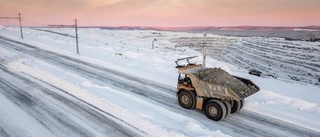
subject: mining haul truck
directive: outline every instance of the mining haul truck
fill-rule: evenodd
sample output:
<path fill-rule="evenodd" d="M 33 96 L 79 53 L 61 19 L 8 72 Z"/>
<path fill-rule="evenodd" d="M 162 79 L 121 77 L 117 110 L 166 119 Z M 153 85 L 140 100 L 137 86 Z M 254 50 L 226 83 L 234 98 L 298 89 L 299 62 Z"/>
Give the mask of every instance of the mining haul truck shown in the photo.
<path fill-rule="evenodd" d="M 259 91 L 259 87 L 252 82 L 251 80 L 231 75 L 225 71 L 219 68 L 210 68 L 202 67 L 202 64 L 190 63 L 190 60 L 198 56 L 194 56 L 192 57 L 182 58 L 177 60 L 176 62 L 179 75 L 178 79 L 177 90 L 178 101 L 181 107 L 187 109 L 191 109 L 195 108 L 198 109 L 203 110 L 208 118 L 217 121 L 223 120 L 226 117 L 232 113 L 238 112 L 244 105 L 244 99 L 249 96 Z M 183 65 L 179 65 L 183 61 L 187 61 L 187 63 Z"/>

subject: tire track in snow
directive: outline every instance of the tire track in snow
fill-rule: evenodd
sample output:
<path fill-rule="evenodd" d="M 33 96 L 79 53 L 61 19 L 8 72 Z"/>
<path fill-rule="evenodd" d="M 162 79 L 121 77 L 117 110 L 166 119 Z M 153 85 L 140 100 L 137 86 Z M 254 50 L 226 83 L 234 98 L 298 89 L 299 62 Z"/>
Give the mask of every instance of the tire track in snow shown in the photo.
<path fill-rule="evenodd" d="M 3 129 L 1 125 L 0 126 L 0 136 L 3 137 L 10 137 L 10 135 Z"/>
<path fill-rule="evenodd" d="M 0 73 L 5 76 L 7 76 L 6 79 L 0 78 L 0 88 L 5 90 L 5 92 L 0 92 L 8 98 L 14 103 L 30 115 L 44 127 L 46 127 L 53 135 L 58 136 L 80 136 L 91 137 L 99 135 L 112 136 L 139 136 L 139 135 L 128 129 L 124 127 L 107 117 L 102 114 L 94 108 L 84 103 L 74 99 L 66 94 L 64 95 L 56 93 L 58 92 L 47 88 L 21 76 L 10 72 L 1 67 L 0 68 Z M 82 121 L 83 122 L 89 125 L 81 125 Z M 10 81 L 5 80 L 9 77 Z M 23 85 L 23 89 L 19 87 Z M 13 81 L 16 84 L 12 84 Z M 6 132 L 2 133 L 5 134 Z"/>
<path fill-rule="evenodd" d="M 299 137 L 304 136 L 315 137 L 320 135 L 320 133 L 312 130 L 309 130 L 306 134 L 306 129 L 302 127 L 300 127 L 296 125 L 281 121 L 279 121 L 275 119 L 269 117 L 257 116 L 256 114 L 252 113 L 247 113 L 247 110 L 242 110 L 239 114 L 244 118 L 250 121 L 256 121 L 258 117 L 262 123 L 263 122 L 264 125 L 271 128 L 275 128 L 281 131 L 285 131 L 289 132 L 289 133 Z M 289 136 L 289 134 L 285 133 L 284 132 L 283 136 Z M 266 130 L 266 132 L 271 132 L 267 130 Z"/>

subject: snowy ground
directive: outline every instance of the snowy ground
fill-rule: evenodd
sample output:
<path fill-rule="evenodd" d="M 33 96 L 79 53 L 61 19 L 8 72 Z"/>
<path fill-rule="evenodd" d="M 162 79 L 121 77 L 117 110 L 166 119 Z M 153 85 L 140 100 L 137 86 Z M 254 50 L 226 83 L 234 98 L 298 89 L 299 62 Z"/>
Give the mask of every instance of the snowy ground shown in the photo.
<path fill-rule="evenodd" d="M 37 116 L 25 107 L 13 103 L 15 99 L 11 100 L 5 92 L 18 91 L 7 88 L 8 83 L 28 79 L 40 86 L 33 87 L 24 82 L 11 86 L 13 89 L 20 88 L 19 92 L 26 94 L 31 89 L 41 93 L 34 95 L 39 98 L 43 98 L 41 87 L 48 88 L 50 92 L 70 97 L 71 102 L 81 101 L 91 109 L 97 109 L 106 117 L 114 121 L 124 128 L 109 129 L 121 132 L 130 130 L 127 135 L 168 136 L 320 136 L 320 99 L 320 88 L 312 84 L 306 84 L 298 83 L 292 80 L 281 80 L 270 78 L 262 78 L 248 75 L 247 71 L 213 58 L 208 58 L 207 66 L 220 67 L 235 75 L 248 78 L 255 82 L 262 90 L 246 99 L 246 105 L 240 113 L 235 114 L 220 122 L 209 121 L 202 112 L 197 110 L 185 110 L 178 105 L 175 90 L 177 75 L 174 62 L 177 58 L 196 55 L 200 56 L 196 61 L 201 63 L 201 54 L 195 50 L 187 47 L 177 47 L 175 43 L 169 42 L 174 38 L 178 39 L 182 37 L 201 37 L 202 34 L 132 30 L 79 29 L 79 39 L 80 55 L 75 54 L 76 50 L 74 38 L 62 34 L 74 35 L 74 29 L 44 28 L 55 33 L 24 28 L 24 40 L 19 39 L 19 29 L 0 26 L 0 36 L 1 88 L 0 96 L 2 105 L 0 110 L 1 122 L 7 123 L 0 126 L 0 135 L 20 136 L 26 134 L 30 136 L 45 135 L 77 136 L 77 130 L 53 130 L 58 124 L 52 120 L 44 124 L 47 128 L 41 127 Z M 76 116 L 70 115 L 57 108 L 52 108 L 47 98 L 39 100 L 45 104 L 45 108 L 49 108 L 50 112 L 60 111 L 67 117 L 76 117 L 80 119 L 66 119 L 66 123 L 79 125 L 79 128 L 88 132 L 87 136 L 101 136 L 105 135 L 103 131 L 96 127 L 103 126 L 97 122 L 87 123 L 91 120 L 83 120 L 87 114 Z M 79 110 L 65 107 L 71 115 Z M 17 117 L 21 118 L 22 122 L 12 121 Z M 220 39 L 225 37 L 209 35 L 213 38 Z M 152 42 L 155 38 L 155 48 L 152 50 Z M 53 100 L 59 107 L 63 103 Z M 36 127 L 45 129 L 35 132 Z M 13 134 L 17 131 L 24 131 L 19 134 Z M 271 42 L 263 39 L 259 42 Z M 302 42 L 303 47 L 309 45 Z M 22 87 L 28 87 L 24 92 Z M 240 39 L 235 36 L 231 39 Z M 14 112 L 18 115 L 9 115 Z M 44 107 L 40 102 L 39 107 Z M 315 54 L 316 59 L 319 55 Z"/>

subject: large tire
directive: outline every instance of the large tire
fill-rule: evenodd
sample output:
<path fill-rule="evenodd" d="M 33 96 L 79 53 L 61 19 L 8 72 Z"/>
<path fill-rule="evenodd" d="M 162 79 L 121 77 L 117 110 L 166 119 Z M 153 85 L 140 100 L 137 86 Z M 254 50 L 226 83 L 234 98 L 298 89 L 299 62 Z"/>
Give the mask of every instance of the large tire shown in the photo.
<path fill-rule="evenodd" d="M 227 112 L 226 111 L 226 106 L 221 101 L 216 99 L 213 99 L 211 100 L 206 103 L 204 111 L 205 111 L 206 116 L 210 119 L 215 121 L 219 121 L 225 118 Z"/>
<path fill-rule="evenodd" d="M 178 96 L 178 100 L 181 107 L 188 109 L 194 108 L 196 103 L 195 102 L 195 94 L 192 92 L 183 90 L 183 91 L 180 92 Z"/>
<path fill-rule="evenodd" d="M 223 102 L 226 107 L 226 114 L 225 118 L 229 116 L 231 113 L 231 105 L 229 101 L 225 100 Z"/>
<path fill-rule="evenodd" d="M 240 111 L 242 109 L 245 104 L 245 100 L 243 98 L 241 101 L 240 99 L 241 106 L 240 107 Z"/>
<path fill-rule="evenodd" d="M 233 101 L 233 106 L 231 108 L 231 113 L 235 113 L 239 111 L 241 107 L 241 102 L 236 100 Z"/>

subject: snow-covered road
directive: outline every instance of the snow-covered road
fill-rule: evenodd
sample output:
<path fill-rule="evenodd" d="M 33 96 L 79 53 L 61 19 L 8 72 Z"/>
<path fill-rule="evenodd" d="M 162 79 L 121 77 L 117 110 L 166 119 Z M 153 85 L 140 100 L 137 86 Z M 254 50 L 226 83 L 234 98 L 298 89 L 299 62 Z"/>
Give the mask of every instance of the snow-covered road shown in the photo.
<path fill-rule="evenodd" d="M 89 136 L 95 137 L 96 136 L 139 136 L 138 131 L 132 131 L 125 126 L 121 125 L 121 121 L 117 120 L 112 116 L 93 106 L 82 100 L 77 98 L 58 88 L 29 76 L 17 74 L 12 72 L 2 65 L 0 67 L 0 97 L 1 103 L 0 116 L 0 136 L 22 136 L 26 137 L 31 136 Z"/>
<path fill-rule="evenodd" d="M 220 130 L 224 133 L 234 136 L 319 136 L 318 132 L 272 118 L 247 110 L 243 110 L 239 113 L 232 115 L 224 121 L 218 122 L 214 122 L 207 119 L 203 112 L 195 110 L 185 110 L 178 105 L 174 87 L 163 84 L 147 79 L 141 78 L 87 61 L 45 50 L 32 45 L 8 39 L 4 37 L 0 37 L 0 47 L 18 54 L 23 54 L 26 58 L 40 60 L 58 68 L 70 75 L 74 77 L 80 77 L 90 82 L 84 85 L 97 87 L 107 85 L 113 89 L 117 89 L 113 96 L 104 94 L 97 92 L 95 93 L 106 99 L 118 104 L 123 105 L 119 99 L 125 100 L 128 104 L 133 103 L 149 108 L 145 113 L 151 113 L 158 114 L 151 118 L 151 122 L 159 124 L 165 119 L 171 122 L 165 122 L 173 125 L 161 125 L 167 129 L 176 131 L 183 134 L 192 136 L 207 135 L 212 135 L 210 130 Z M 18 111 L 27 116 L 45 133 L 52 135 L 91 136 L 110 136 L 102 132 L 112 130 L 111 136 L 122 136 L 120 135 L 130 136 L 147 132 L 139 128 L 135 125 L 120 125 L 127 123 L 120 117 L 115 116 L 112 118 L 104 111 L 97 106 L 86 102 L 70 94 L 59 86 L 25 72 L 21 74 L 16 74 L 7 69 L 7 65 L 12 61 L 9 59 L 0 58 L 1 66 L 1 73 L 1 100 L 11 102 L 6 104 L 14 104 L 10 107 L 17 108 L 11 110 L 1 109 L 0 113 L 4 113 L 8 118 L 2 118 L 1 123 L 4 119 L 9 124 L 0 126 L 0 130 L 3 135 L 15 135 L 11 123 L 9 119 L 14 119 L 16 115 L 10 116 L 8 112 L 13 111 Z M 35 131 L 32 128 L 23 128 L 24 124 L 22 123 L 21 128 L 27 133 Z M 124 106 L 135 114 L 140 110 L 133 110 L 128 106 Z M 21 97 L 20 94 L 27 99 L 15 99 Z M 60 123 L 64 128 L 58 128 Z M 186 124 L 173 128 L 182 123 Z M 22 136 L 19 132 L 16 136 Z M 25 104 L 30 102 L 32 105 Z M 188 128 L 184 127 L 189 124 Z M 29 134 L 33 137 L 33 133 Z M 200 131 L 193 131 L 198 129 Z"/>

